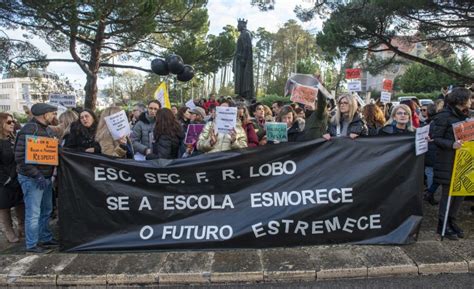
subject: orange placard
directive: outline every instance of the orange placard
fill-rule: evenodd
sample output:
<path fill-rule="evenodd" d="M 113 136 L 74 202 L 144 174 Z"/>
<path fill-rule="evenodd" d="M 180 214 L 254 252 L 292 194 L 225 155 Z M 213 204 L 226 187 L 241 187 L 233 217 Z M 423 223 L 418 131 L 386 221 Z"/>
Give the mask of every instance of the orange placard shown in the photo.
<path fill-rule="evenodd" d="M 290 100 L 294 102 L 300 103 L 311 107 L 314 109 L 315 105 L 315 101 L 317 97 L 318 91 L 318 89 L 314 87 L 305 86 L 297 84 L 294 87 L 293 91 L 292 91 Z"/>
<path fill-rule="evenodd" d="M 58 164 L 58 145 L 59 143 L 57 139 L 45 137 L 41 137 L 30 135 L 25 135 L 26 146 L 25 159 L 25 163 L 30 164 L 52 165 L 57 166 Z"/>
<path fill-rule="evenodd" d="M 361 77 L 361 69 L 359 68 L 352 68 L 350 69 L 346 69 L 345 71 L 346 73 L 345 78 L 348 79 L 360 79 Z"/>
<path fill-rule="evenodd" d="M 465 141 L 465 142 L 474 140 L 474 118 L 473 118 L 468 119 L 468 120 L 456 123 L 453 124 L 453 128 L 455 137 L 456 140 L 460 140 Z"/>
<path fill-rule="evenodd" d="M 383 90 L 386 91 L 392 91 L 393 87 L 393 81 L 389 79 L 383 79 Z"/>

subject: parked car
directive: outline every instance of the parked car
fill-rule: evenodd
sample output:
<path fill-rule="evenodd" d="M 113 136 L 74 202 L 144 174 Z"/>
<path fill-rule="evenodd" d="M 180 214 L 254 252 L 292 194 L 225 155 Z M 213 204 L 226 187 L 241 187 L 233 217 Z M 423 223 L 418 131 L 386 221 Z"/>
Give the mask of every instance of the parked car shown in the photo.
<path fill-rule="evenodd" d="M 421 106 L 428 105 L 434 103 L 433 100 L 429 99 L 420 99 L 420 102 Z"/>

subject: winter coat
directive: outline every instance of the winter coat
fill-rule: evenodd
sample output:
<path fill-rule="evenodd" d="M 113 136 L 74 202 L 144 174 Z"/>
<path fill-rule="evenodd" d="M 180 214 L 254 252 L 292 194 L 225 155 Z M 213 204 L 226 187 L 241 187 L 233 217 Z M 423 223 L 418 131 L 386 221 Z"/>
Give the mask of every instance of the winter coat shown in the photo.
<path fill-rule="evenodd" d="M 456 108 L 449 105 L 437 114 L 434 120 L 434 124 L 433 137 L 434 141 L 437 146 L 434 170 L 434 178 L 437 183 L 444 185 L 450 184 L 455 154 L 453 147 L 455 140 L 452 124 L 465 120 L 468 116 L 464 114 Z"/>
<path fill-rule="evenodd" d="M 155 124 L 155 118 L 148 117 L 148 113 L 144 112 L 139 116 L 139 120 L 133 128 L 130 136 L 132 141 L 134 151 L 146 155 L 146 149 L 152 148 L 152 144 L 153 136 L 152 136 Z"/>
<path fill-rule="evenodd" d="M 81 121 L 76 121 L 71 124 L 70 130 L 69 134 L 65 135 L 63 141 L 64 139 L 64 147 L 77 150 L 83 152 L 89 148 L 94 148 L 94 153 L 100 153 L 100 147 L 99 143 L 95 141 L 95 133 L 93 127 L 86 128 L 79 122 Z"/>
<path fill-rule="evenodd" d="M 183 147 L 184 136 L 185 135 L 181 134 L 176 137 L 172 137 L 168 135 L 161 135 L 153 142 L 152 147 L 152 153 L 146 156 L 146 160 L 154 159 L 175 159 L 180 158 L 183 152 L 184 146 Z"/>
<path fill-rule="evenodd" d="M 101 148 L 101 153 L 105 155 L 122 158 L 133 158 L 133 154 L 134 155 L 131 141 L 129 137 L 127 137 L 127 145 L 121 145 L 118 140 L 114 140 L 110 135 L 99 140 L 99 144 Z"/>
<path fill-rule="evenodd" d="M 384 127 L 378 124 L 375 124 L 375 126 L 372 126 L 367 124 L 368 134 L 368 136 L 375 136 L 379 135 L 379 131 Z"/>
<path fill-rule="evenodd" d="M 32 135 L 40 137 L 45 137 L 54 138 L 55 136 L 53 132 L 48 127 L 48 126 L 41 123 L 36 118 L 32 118 L 29 122 L 24 125 L 22 129 L 18 132 L 15 147 L 15 161 L 17 165 L 17 172 L 22 175 L 32 178 L 36 178 L 42 176 L 47 178 L 52 176 L 54 168 L 54 166 L 50 165 L 29 164 L 25 164 L 26 139 L 26 135 Z"/>
<path fill-rule="evenodd" d="M 225 151 L 234 149 L 247 148 L 247 138 L 246 134 L 239 121 L 236 127 L 236 140 L 231 144 L 231 137 L 229 134 L 217 133 L 217 141 L 212 147 L 210 143 L 211 137 L 211 133 L 214 133 L 214 122 L 208 122 L 201 133 L 198 140 L 197 145 L 197 150 L 208 153 Z"/>
<path fill-rule="evenodd" d="M 414 134 L 414 132 L 410 132 L 409 130 L 405 129 L 401 129 L 397 128 L 395 124 L 389 124 L 387 125 L 386 125 L 382 128 L 379 130 L 378 135 L 386 135 L 405 134 Z"/>
<path fill-rule="evenodd" d="M 429 143 L 428 141 L 428 150 L 425 154 L 425 166 L 432 167 L 434 167 L 435 163 L 437 146 L 436 145 L 434 141 L 430 141 Z M 432 139 L 433 137 L 435 123 L 434 125 L 434 119 L 438 116 L 436 115 L 438 114 L 434 115 L 430 118 L 426 120 L 426 125 L 430 125 L 430 130 L 429 135 Z"/>
<path fill-rule="evenodd" d="M 356 134 L 360 136 L 364 136 L 368 134 L 367 128 L 365 124 L 365 123 L 361 117 L 360 113 L 356 112 L 351 122 L 349 123 L 347 131 L 347 136 L 348 136 L 352 133 Z M 331 136 L 337 136 L 337 124 L 336 124 L 331 121 L 328 127 L 328 131 Z M 342 131 L 342 125 L 343 121 L 341 120 L 340 126 Z"/>
<path fill-rule="evenodd" d="M 259 121 L 255 118 L 252 119 L 252 120 L 254 127 L 254 129 L 259 141 L 261 141 L 266 134 L 265 125 L 265 120 L 261 121 Z"/>
<path fill-rule="evenodd" d="M 259 144 L 258 137 L 256 133 L 254 128 L 254 124 L 252 122 L 248 122 L 248 123 L 242 125 L 247 137 L 247 147 L 257 147 Z"/>
<path fill-rule="evenodd" d="M 311 115 L 307 118 L 302 136 L 298 139 L 302 141 L 307 141 L 319 138 L 327 132 L 328 115 L 326 107 L 327 105 L 327 98 L 321 95 L 318 96 L 317 109 L 311 113 Z"/>
<path fill-rule="evenodd" d="M 13 148 L 14 147 L 12 141 L 9 139 L 0 139 L 0 186 L 6 183 L 8 179 L 15 180 L 17 176 L 15 158 Z"/>

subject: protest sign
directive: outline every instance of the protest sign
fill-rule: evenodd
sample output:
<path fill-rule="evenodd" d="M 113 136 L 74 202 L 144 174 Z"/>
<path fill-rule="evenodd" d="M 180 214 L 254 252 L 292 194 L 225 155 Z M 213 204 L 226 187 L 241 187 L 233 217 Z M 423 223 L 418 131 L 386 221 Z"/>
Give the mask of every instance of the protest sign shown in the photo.
<path fill-rule="evenodd" d="M 296 85 L 302 85 L 307 87 L 311 87 L 316 89 L 328 98 L 333 99 L 334 97 L 322 84 L 319 79 L 318 79 L 312 75 L 306 74 L 300 74 L 292 73 L 290 77 L 287 81 L 285 87 L 285 93 L 284 91 L 285 96 L 287 96 L 291 95 Z"/>
<path fill-rule="evenodd" d="M 348 79 L 360 79 L 361 77 L 361 69 L 357 68 L 353 68 L 351 69 L 346 69 L 345 72 L 345 78 Z"/>
<path fill-rule="evenodd" d="M 393 87 L 393 81 L 389 79 L 383 79 L 383 90 L 388 91 L 392 91 Z"/>
<path fill-rule="evenodd" d="M 59 143 L 57 139 L 46 137 L 42 137 L 31 135 L 26 135 L 25 138 L 26 144 L 25 159 L 25 163 L 28 164 L 53 165 L 56 166 L 58 165 L 58 145 Z"/>
<path fill-rule="evenodd" d="M 390 103 L 391 101 L 391 93 L 386 91 L 382 91 L 381 94 L 380 101 L 383 103 Z"/>
<path fill-rule="evenodd" d="M 266 122 L 265 125 L 266 132 L 266 136 L 268 141 L 283 142 L 287 142 L 288 140 L 287 129 L 287 125 L 286 123 L 276 122 Z"/>
<path fill-rule="evenodd" d="M 222 133 L 227 134 L 231 132 L 233 130 L 235 130 L 237 121 L 237 108 L 235 107 L 227 107 L 218 106 L 216 109 L 215 132 L 218 133 Z"/>
<path fill-rule="evenodd" d="M 197 108 L 196 107 L 196 106 L 193 99 L 191 99 L 185 103 L 185 106 L 191 109 Z"/>
<path fill-rule="evenodd" d="M 474 142 L 467 142 L 462 144 L 461 148 L 456 150 L 456 154 L 453 169 L 449 196 L 474 196 Z"/>
<path fill-rule="evenodd" d="M 361 81 L 359 80 L 353 80 L 348 82 L 348 90 L 352 92 L 362 91 Z"/>
<path fill-rule="evenodd" d="M 198 139 L 200 134 L 204 128 L 205 126 L 205 124 L 189 124 L 186 133 L 185 142 L 183 143 L 188 144 L 194 144 Z"/>
<path fill-rule="evenodd" d="M 130 127 L 127 116 L 126 117 L 125 111 L 122 110 L 118 112 L 104 118 L 106 122 L 108 128 L 111 134 L 113 139 L 116 140 L 120 139 L 125 136 L 128 136 L 130 133 Z"/>
<path fill-rule="evenodd" d="M 76 107 L 76 96 L 74 95 L 64 94 L 54 93 L 49 95 L 49 103 L 55 105 L 62 105 L 66 107 Z"/>
<path fill-rule="evenodd" d="M 300 103 L 308 106 L 314 109 L 315 107 L 315 101 L 317 97 L 318 91 L 318 89 L 310 86 L 306 86 L 298 84 L 295 84 L 292 91 L 290 101 Z"/>
<path fill-rule="evenodd" d="M 427 152 L 428 150 L 428 142 L 430 125 L 425 125 L 427 126 L 417 128 L 416 131 L 415 147 L 417 156 Z"/>
<path fill-rule="evenodd" d="M 207 154 L 192 158 L 162 161 L 158 160 L 142 162 L 118 159 L 96 154 L 62 150 L 58 174 L 59 184 L 59 234 L 61 238 L 61 251 L 160 250 L 222 248 L 265 248 L 342 243 L 357 244 L 407 244 L 415 241 L 423 217 L 421 191 L 423 183 L 424 158 L 415 156 L 413 148 L 414 135 L 398 135 L 381 137 L 358 138 L 356 144 L 350 138 L 335 138 L 328 142 L 321 139 L 305 142 L 285 143 L 271 147 L 260 147 Z"/>
<path fill-rule="evenodd" d="M 470 141 L 474 140 L 474 118 L 469 119 L 465 121 L 459 122 L 453 124 L 453 128 L 456 141 L 460 140 L 465 141 Z"/>

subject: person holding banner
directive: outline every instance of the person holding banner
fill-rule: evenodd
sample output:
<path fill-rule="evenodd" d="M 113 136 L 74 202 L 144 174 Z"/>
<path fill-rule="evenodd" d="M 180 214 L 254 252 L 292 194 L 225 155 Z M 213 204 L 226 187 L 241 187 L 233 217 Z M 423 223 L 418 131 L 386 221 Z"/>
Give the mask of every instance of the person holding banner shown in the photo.
<path fill-rule="evenodd" d="M 0 112 L 0 224 L 6 238 L 9 243 L 15 243 L 19 242 L 19 237 L 24 236 L 24 207 L 22 190 L 17 178 L 16 166 L 13 148 L 15 139 L 14 134 L 15 122 L 12 115 L 4 112 Z M 16 214 L 18 221 L 18 235 L 16 235 L 13 229 L 11 214 L 11 208 L 15 208 Z"/>
<path fill-rule="evenodd" d="M 100 144 L 101 153 L 107 155 L 122 158 L 133 159 L 134 154 L 133 149 L 132 143 L 128 135 L 126 135 L 118 139 L 114 139 L 106 122 L 106 118 L 119 112 L 123 110 L 119 107 L 108 107 L 102 111 L 99 122 L 97 128 L 97 132 L 95 138 L 96 142 Z M 125 125 L 129 125 L 128 121 Z"/>
<path fill-rule="evenodd" d="M 58 107 L 43 103 L 37 103 L 32 106 L 31 111 L 34 117 L 27 123 L 23 127 L 18 133 L 15 148 L 15 160 L 17 164 L 18 180 L 21 185 L 24 196 L 25 210 L 25 218 L 26 248 L 27 252 L 38 253 L 44 253 L 47 251 L 43 246 L 55 246 L 59 243 L 54 239 L 49 227 L 49 221 L 52 211 L 52 186 L 51 177 L 55 166 L 32 161 L 27 159 L 27 147 L 32 144 L 26 139 L 36 139 L 40 137 L 53 140 L 55 136 L 49 127 L 54 118 Z M 58 156 L 56 154 L 56 161 Z"/>
<path fill-rule="evenodd" d="M 331 137 L 336 137 L 347 136 L 354 139 L 362 135 L 367 135 L 367 128 L 361 116 L 357 111 L 358 107 L 357 101 L 355 97 L 351 94 L 344 94 L 339 97 L 337 103 L 337 110 L 335 114 L 331 119 L 328 128 L 328 133 L 324 134 L 323 136 L 326 140 L 330 140 Z"/>
<path fill-rule="evenodd" d="M 411 109 L 407 105 L 401 104 L 394 107 L 391 114 L 389 119 L 384 127 L 379 131 L 379 135 L 388 135 L 408 133 L 412 133 L 415 131 L 412 125 L 411 117 L 412 115 Z"/>
<path fill-rule="evenodd" d="M 293 142 L 298 141 L 299 138 L 304 128 L 305 123 L 303 122 L 298 121 L 296 114 L 292 107 L 290 105 L 286 105 L 281 108 L 279 113 L 276 117 L 276 122 L 281 122 L 286 123 L 287 127 L 287 134 L 288 142 Z"/>
<path fill-rule="evenodd" d="M 436 117 L 434 121 L 433 139 L 437 147 L 434 171 L 434 176 L 435 182 L 439 183 L 442 187 L 442 194 L 439 206 L 438 217 L 438 225 L 437 232 L 441 235 L 443 223 L 446 213 L 455 154 L 455 150 L 461 148 L 463 140 L 456 140 L 453 128 L 453 124 L 465 120 L 469 117 L 468 110 L 471 104 L 471 92 L 465 88 L 458 87 L 453 89 L 446 97 L 447 105 Z M 464 232 L 456 223 L 456 217 L 463 201 L 464 197 L 452 197 L 449 209 L 448 221 L 445 233 L 445 237 L 452 240 L 456 240 L 464 237 Z"/>
<path fill-rule="evenodd" d="M 98 121 L 97 117 L 94 112 L 88 109 L 84 109 L 79 115 L 79 120 L 72 123 L 70 128 L 70 132 L 64 139 L 64 147 L 73 149 L 84 152 L 95 153 L 100 153 L 100 146 L 95 140 L 95 136 L 97 128 Z"/>
<path fill-rule="evenodd" d="M 143 113 L 139 116 L 139 120 L 133 128 L 131 135 L 133 146 L 133 150 L 137 153 L 139 153 L 145 156 L 151 153 L 152 151 L 151 147 L 153 138 L 152 135 L 155 123 L 157 111 L 161 108 L 161 103 L 157 100 L 153 100 L 148 103 L 147 111 Z"/>
<path fill-rule="evenodd" d="M 156 121 L 153 132 L 154 138 L 152 145 L 152 153 L 146 156 L 146 160 L 157 159 L 178 159 L 184 152 L 184 133 L 179 123 L 174 116 L 171 110 L 163 108 L 156 113 Z"/>
<path fill-rule="evenodd" d="M 385 124 L 386 120 L 383 111 L 375 104 L 370 103 L 372 104 L 368 104 L 363 107 L 362 114 L 367 125 L 368 131 L 368 135 L 371 136 L 376 136 Z"/>
<path fill-rule="evenodd" d="M 250 147 L 256 147 L 259 145 L 258 138 L 255 132 L 254 126 L 249 114 L 247 107 L 243 103 L 238 106 L 238 110 L 237 114 L 239 119 L 246 134 L 247 138 L 247 146 Z"/>

